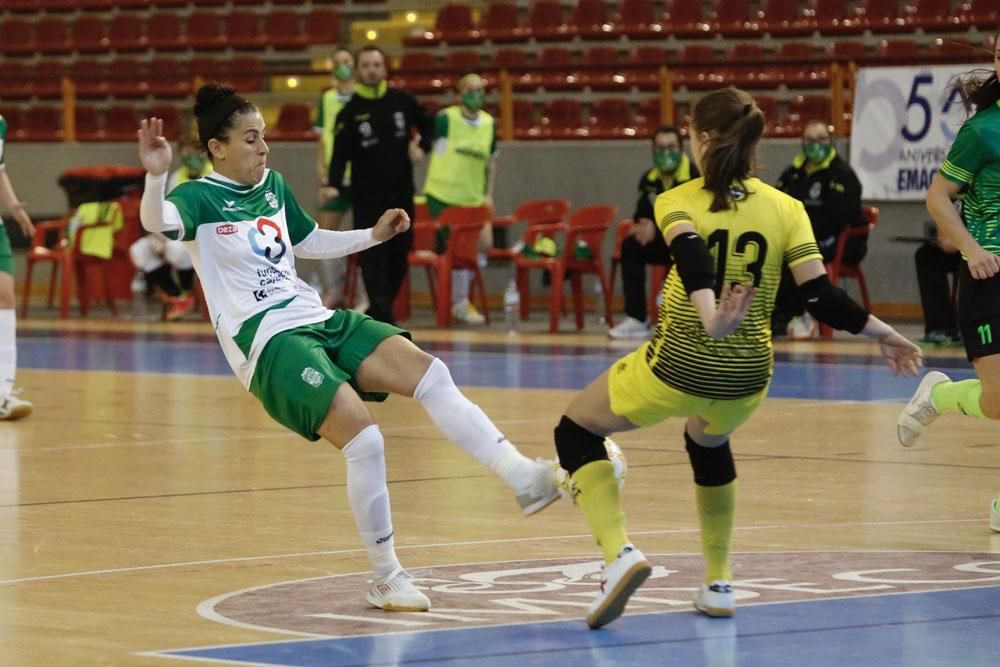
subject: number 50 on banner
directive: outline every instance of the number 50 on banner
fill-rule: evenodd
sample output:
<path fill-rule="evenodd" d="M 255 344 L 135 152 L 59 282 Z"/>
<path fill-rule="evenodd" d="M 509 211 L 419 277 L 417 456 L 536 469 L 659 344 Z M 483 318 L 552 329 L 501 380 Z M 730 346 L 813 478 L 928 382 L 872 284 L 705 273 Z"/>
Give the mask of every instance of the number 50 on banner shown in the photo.
<path fill-rule="evenodd" d="M 945 158 L 965 115 L 961 93 L 950 91 L 949 84 L 955 76 L 977 68 L 970 64 L 912 68 L 904 67 L 859 69 L 856 85 L 851 142 L 851 163 L 863 186 L 863 197 L 869 200 L 924 200 L 933 175 Z"/>

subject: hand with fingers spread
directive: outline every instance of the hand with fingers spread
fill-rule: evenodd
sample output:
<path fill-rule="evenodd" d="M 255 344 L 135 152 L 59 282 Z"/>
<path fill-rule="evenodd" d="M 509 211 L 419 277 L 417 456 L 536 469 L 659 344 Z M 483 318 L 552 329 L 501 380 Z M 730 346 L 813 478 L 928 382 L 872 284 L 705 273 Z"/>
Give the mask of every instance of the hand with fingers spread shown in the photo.
<path fill-rule="evenodd" d="M 714 314 L 710 320 L 705 325 L 706 332 L 711 338 L 722 339 L 729 335 L 741 326 L 748 313 L 758 289 L 750 283 L 731 285 L 727 284 L 723 286 Z"/>
<path fill-rule="evenodd" d="M 923 353 L 920 347 L 895 331 L 879 339 L 880 351 L 893 375 L 916 375 L 923 364 Z"/>
<path fill-rule="evenodd" d="M 157 176 L 167 173 L 171 165 L 172 159 L 172 150 L 170 144 L 163 135 L 163 120 L 156 117 L 142 120 L 137 131 L 137 136 L 139 157 L 143 166 L 150 175 Z"/>
<path fill-rule="evenodd" d="M 379 219 L 372 231 L 374 238 L 380 242 L 384 242 L 389 240 L 398 234 L 406 231 L 410 226 L 410 218 L 404 209 L 394 208 L 386 211 Z"/>

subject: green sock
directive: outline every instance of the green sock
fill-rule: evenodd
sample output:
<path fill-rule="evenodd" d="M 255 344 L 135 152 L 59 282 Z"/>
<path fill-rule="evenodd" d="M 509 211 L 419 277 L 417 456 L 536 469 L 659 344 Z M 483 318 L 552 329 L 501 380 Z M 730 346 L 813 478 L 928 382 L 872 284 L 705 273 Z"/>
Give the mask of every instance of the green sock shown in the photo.
<path fill-rule="evenodd" d="M 581 467 L 572 475 L 576 496 L 576 502 L 583 512 L 587 523 L 598 544 L 603 550 L 606 565 L 613 562 L 621 550 L 629 541 L 625 531 L 625 516 L 620 507 L 619 490 L 613 464 L 606 459 L 589 463 Z"/>
<path fill-rule="evenodd" d="M 970 379 L 957 382 L 941 382 L 933 387 L 931 395 L 934 405 L 939 412 L 960 412 L 966 415 L 981 418 L 985 418 L 980 402 L 982 391 L 980 379 Z"/>
<path fill-rule="evenodd" d="M 706 584 L 719 580 L 731 581 L 730 551 L 734 517 L 736 484 L 735 480 L 722 486 L 696 486 L 696 495 L 701 531 L 702 548 L 706 563 Z"/>

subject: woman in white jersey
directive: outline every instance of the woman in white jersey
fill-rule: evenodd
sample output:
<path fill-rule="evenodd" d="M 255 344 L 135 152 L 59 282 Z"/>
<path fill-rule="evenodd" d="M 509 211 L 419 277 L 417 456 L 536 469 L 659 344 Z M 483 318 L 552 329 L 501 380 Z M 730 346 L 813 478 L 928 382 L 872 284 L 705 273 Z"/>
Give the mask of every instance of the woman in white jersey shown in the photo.
<path fill-rule="evenodd" d="M 415 587 L 396 557 L 386 481 L 383 437 L 362 400 L 383 400 L 389 392 L 416 398 L 447 437 L 503 479 L 514 491 L 525 515 L 538 511 L 558 497 L 552 463 L 524 458 L 479 408 L 459 391 L 442 361 L 416 348 L 405 331 L 352 311 L 324 309 L 319 294 L 296 276 L 294 257 L 319 259 L 339 257 L 374 246 L 409 228 L 410 220 L 402 209 L 386 210 L 374 228 L 340 232 L 320 229 L 299 205 L 281 175 L 266 166 L 269 149 L 264 140 L 264 123 L 258 108 L 229 88 L 210 83 L 198 91 L 195 107 L 200 139 L 215 168 L 209 176 L 182 184 L 165 196 L 165 181 L 172 150 L 162 135 L 161 119 L 143 120 L 137 134 L 140 159 L 148 173 L 140 212 L 144 228 L 185 242 L 198 272 L 220 343 L 234 372 L 277 422 L 311 440 L 325 439 L 342 451 L 346 461 L 348 499 L 376 577 L 366 598 L 370 605 L 387 610 L 418 611 L 430 609 L 429 599 Z"/>

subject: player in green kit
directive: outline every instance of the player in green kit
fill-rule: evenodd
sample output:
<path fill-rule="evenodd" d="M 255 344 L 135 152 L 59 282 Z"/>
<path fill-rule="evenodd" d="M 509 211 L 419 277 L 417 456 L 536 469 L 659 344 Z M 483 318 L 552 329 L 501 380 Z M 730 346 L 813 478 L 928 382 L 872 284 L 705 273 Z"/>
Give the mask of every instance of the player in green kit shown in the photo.
<path fill-rule="evenodd" d="M 318 293 L 295 275 L 295 258 L 319 259 L 346 256 L 386 241 L 409 228 L 410 220 L 402 209 L 389 209 L 372 228 L 340 232 L 321 229 L 302 209 L 280 174 L 266 167 L 269 152 L 259 109 L 227 87 L 211 84 L 200 88 L 194 108 L 200 139 L 215 168 L 209 176 L 183 184 L 165 195 L 164 184 L 172 156 L 159 119 L 143 120 L 138 133 L 139 157 L 148 173 L 140 211 L 144 228 L 184 242 L 199 274 L 218 339 L 235 374 L 275 420 L 309 440 L 325 439 L 343 452 L 347 467 L 347 492 L 354 517 L 376 576 L 366 599 L 373 606 L 387 610 L 427 611 L 431 602 L 414 585 L 396 557 L 386 479 L 383 436 L 362 400 L 384 400 L 389 392 L 417 399 L 444 435 L 511 486 L 525 515 L 536 512 L 559 497 L 552 462 L 528 460 L 505 438 L 483 412 L 459 391 L 444 363 L 416 347 L 403 330 L 356 312 L 324 308 Z"/>
<path fill-rule="evenodd" d="M 655 220 L 675 260 L 663 290 L 664 306 L 653 340 L 616 362 L 571 402 L 554 433 L 561 466 L 571 475 L 576 501 L 605 557 L 600 591 L 587 614 L 587 624 L 594 629 L 615 620 L 623 611 L 629 597 L 651 572 L 651 565 L 627 537 L 613 464 L 608 460 L 604 439 L 612 433 L 653 425 L 671 417 L 686 419 L 684 440 L 694 474 L 706 575 L 693 603 L 698 610 L 710 616 L 733 616 L 734 608 L 730 555 L 736 492 L 736 473 L 729 435 L 752 415 L 765 398 L 773 369 L 770 318 L 784 265 L 788 265 L 812 315 L 831 326 L 876 339 L 891 371 L 916 374 L 921 362 L 921 349 L 868 312 L 830 283 L 803 204 L 752 176 L 756 147 L 764 128 L 764 116 L 750 95 L 733 87 L 708 93 L 694 105 L 690 134 L 692 154 L 702 176 L 659 194 L 654 207 Z"/>
<path fill-rule="evenodd" d="M 900 443 L 908 447 L 916 443 L 924 428 L 945 412 L 956 412 L 981 419 L 1000 420 L 1000 80 L 1000 34 L 998 30 L 994 55 L 994 70 L 985 77 L 974 71 L 955 84 L 963 93 L 967 110 L 976 112 L 963 124 L 947 157 L 932 181 L 926 203 L 941 235 L 960 250 L 963 261 L 959 273 L 958 321 L 968 358 L 973 364 L 978 378 L 953 382 L 943 373 L 934 370 L 925 375 L 912 398 L 899 417 L 897 431 Z M 991 501 L 990 523 L 991 529 L 1000 533 L 1000 499 L 999 495 Z M 964 204 L 964 223 L 951 202 L 963 188 L 967 188 Z"/>
<path fill-rule="evenodd" d="M 18 397 L 14 392 L 14 383 L 16 368 L 16 328 L 13 255 L 11 245 L 3 223 L 0 218 L 0 420 L 10 420 L 22 418 L 30 414 L 33 408 L 31 403 Z M 7 125 L 6 119 L 0 115 L 0 203 L 12 214 L 26 237 L 31 238 L 34 233 L 34 227 L 24 204 L 15 194 L 5 164 Z"/>

